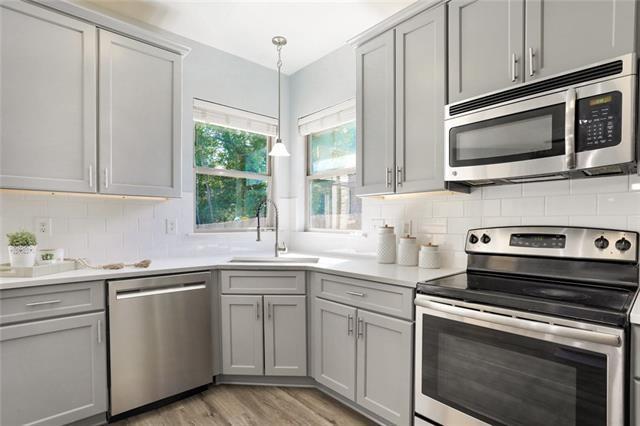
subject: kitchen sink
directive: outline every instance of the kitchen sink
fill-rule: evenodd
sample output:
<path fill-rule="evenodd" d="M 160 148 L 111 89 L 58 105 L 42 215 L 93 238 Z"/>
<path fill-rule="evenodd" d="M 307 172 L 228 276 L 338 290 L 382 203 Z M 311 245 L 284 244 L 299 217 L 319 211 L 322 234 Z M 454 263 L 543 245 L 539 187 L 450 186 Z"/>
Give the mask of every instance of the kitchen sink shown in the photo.
<path fill-rule="evenodd" d="M 318 263 L 319 258 L 315 257 L 266 257 L 268 256 L 260 257 L 241 257 L 234 257 L 229 261 L 232 263 Z"/>

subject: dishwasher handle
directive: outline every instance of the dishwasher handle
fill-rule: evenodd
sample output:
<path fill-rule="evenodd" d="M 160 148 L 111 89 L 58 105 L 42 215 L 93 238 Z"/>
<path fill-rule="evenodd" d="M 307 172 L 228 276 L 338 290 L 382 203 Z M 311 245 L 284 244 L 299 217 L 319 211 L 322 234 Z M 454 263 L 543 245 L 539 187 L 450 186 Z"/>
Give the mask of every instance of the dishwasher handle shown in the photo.
<path fill-rule="evenodd" d="M 143 297 L 184 292 L 198 290 L 202 289 L 206 289 L 206 284 L 192 284 L 194 285 L 189 285 L 166 287 L 146 290 L 138 289 L 129 289 L 120 291 L 116 291 L 116 300 L 125 299 L 138 298 Z"/>

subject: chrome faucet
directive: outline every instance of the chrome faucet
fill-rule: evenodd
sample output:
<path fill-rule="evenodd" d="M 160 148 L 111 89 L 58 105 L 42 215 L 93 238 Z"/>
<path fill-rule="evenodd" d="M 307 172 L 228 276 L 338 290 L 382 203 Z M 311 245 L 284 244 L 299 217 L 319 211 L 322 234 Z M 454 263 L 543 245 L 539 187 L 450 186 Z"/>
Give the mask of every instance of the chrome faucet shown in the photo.
<path fill-rule="evenodd" d="M 275 202 L 270 199 L 266 199 L 260 203 L 256 211 L 257 225 L 257 237 L 256 241 L 261 242 L 261 236 L 260 213 L 264 205 L 272 204 L 275 214 L 275 247 L 274 256 L 279 257 L 279 252 L 287 252 L 287 248 L 283 241 L 282 246 L 280 248 L 279 239 L 279 215 L 278 208 Z"/>

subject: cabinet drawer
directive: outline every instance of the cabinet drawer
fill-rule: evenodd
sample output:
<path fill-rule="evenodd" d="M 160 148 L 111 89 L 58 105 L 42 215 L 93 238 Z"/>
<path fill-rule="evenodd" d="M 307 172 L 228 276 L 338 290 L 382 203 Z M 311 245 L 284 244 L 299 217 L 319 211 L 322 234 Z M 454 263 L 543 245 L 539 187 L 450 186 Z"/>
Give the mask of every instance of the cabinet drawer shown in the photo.
<path fill-rule="evenodd" d="M 305 294 L 305 271 L 267 271 L 237 270 L 225 270 L 221 272 L 221 290 L 223 294 Z"/>
<path fill-rule="evenodd" d="M 54 285 L 6 290 L 0 291 L 0 324 L 4 324 L 39 319 L 56 316 L 67 315 L 104 309 L 104 285 L 102 281 Z"/>
<path fill-rule="evenodd" d="M 313 273 L 312 278 L 312 291 L 315 296 L 386 314 L 408 319 L 413 319 L 413 304 L 414 294 L 413 289 L 404 287 L 394 286 L 376 282 L 349 278 L 321 273 Z"/>

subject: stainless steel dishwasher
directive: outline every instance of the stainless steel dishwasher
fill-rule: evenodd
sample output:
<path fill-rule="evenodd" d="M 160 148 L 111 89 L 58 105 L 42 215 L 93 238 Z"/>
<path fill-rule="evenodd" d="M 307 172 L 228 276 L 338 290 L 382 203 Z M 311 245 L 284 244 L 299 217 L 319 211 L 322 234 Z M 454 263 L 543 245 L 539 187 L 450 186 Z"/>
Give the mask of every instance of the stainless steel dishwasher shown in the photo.
<path fill-rule="evenodd" d="M 113 281 L 108 281 L 110 356 L 110 414 L 113 416 L 212 382 L 211 289 L 209 272 Z"/>

